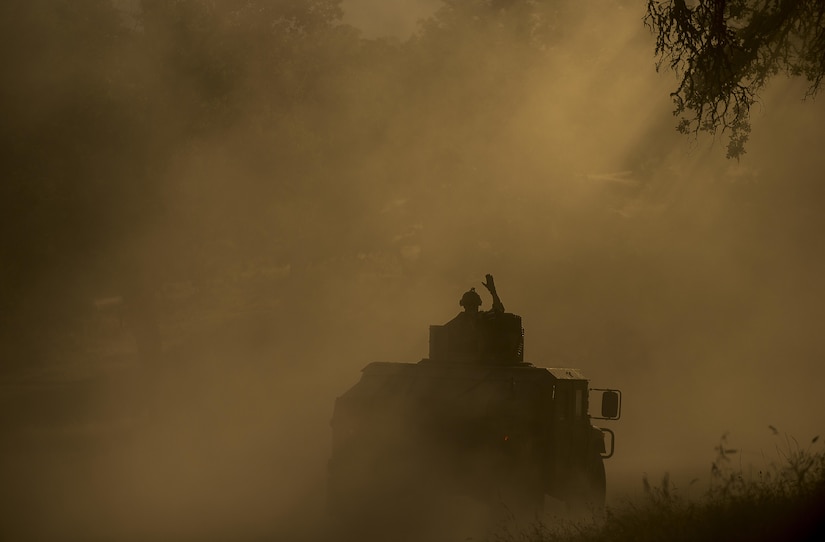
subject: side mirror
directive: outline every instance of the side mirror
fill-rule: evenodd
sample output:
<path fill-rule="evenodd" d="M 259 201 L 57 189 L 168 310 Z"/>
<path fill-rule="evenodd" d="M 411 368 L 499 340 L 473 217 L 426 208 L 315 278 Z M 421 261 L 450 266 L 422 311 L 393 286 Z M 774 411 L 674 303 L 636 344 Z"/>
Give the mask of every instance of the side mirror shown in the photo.
<path fill-rule="evenodd" d="M 612 389 L 591 389 L 590 392 L 602 392 L 601 399 L 601 416 L 590 416 L 595 419 L 618 420 L 621 415 L 621 391 Z"/>
<path fill-rule="evenodd" d="M 618 418 L 619 415 L 620 399 L 619 393 L 615 391 L 605 391 L 602 395 L 601 417 L 611 419 Z"/>

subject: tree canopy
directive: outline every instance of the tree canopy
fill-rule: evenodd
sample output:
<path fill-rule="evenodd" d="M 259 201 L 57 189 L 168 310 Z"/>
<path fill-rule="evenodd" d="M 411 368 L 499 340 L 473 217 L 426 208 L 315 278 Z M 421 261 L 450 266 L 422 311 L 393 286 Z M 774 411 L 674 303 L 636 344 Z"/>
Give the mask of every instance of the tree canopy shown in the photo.
<path fill-rule="evenodd" d="M 779 74 L 805 77 L 809 83 L 808 96 L 813 97 L 819 90 L 825 70 L 825 4 L 820 0 L 649 0 L 645 22 L 656 35 L 657 68 L 664 65 L 676 72 L 680 78 L 678 86 L 671 95 L 675 106 L 674 115 L 680 116 L 677 128 L 681 133 L 724 132 L 728 137 L 727 156 L 736 159 L 744 153 L 750 130 L 750 109 L 769 80 Z"/>

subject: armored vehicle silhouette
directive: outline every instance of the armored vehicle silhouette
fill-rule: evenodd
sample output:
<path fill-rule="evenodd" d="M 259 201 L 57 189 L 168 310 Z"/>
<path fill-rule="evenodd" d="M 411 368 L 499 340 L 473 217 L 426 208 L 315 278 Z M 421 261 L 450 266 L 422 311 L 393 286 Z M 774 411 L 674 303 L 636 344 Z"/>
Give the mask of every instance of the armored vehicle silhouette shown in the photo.
<path fill-rule="evenodd" d="M 591 425 L 591 419 L 619 419 L 621 394 L 617 390 L 589 389 L 588 381 L 578 369 L 537 367 L 524 361 L 522 318 L 504 311 L 490 274 L 485 285 L 494 298 L 492 311 L 478 312 L 481 299 L 473 288 L 460 301 L 465 310 L 445 325 L 430 325 L 430 356 L 416 363 L 375 362 L 364 367 L 360 381 L 336 400 L 332 421 L 333 443 L 328 475 L 328 502 L 331 513 L 342 518 L 392 514 L 392 510 L 417 511 L 438 505 L 439 497 L 459 495 L 490 506 L 504 505 L 514 510 L 537 510 L 543 507 L 545 494 L 575 507 L 602 507 L 605 496 L 605 459 L 613 455 L 614 432 Z M 593 390 L 601 393 L 601 416 L 588 415 Z"/>

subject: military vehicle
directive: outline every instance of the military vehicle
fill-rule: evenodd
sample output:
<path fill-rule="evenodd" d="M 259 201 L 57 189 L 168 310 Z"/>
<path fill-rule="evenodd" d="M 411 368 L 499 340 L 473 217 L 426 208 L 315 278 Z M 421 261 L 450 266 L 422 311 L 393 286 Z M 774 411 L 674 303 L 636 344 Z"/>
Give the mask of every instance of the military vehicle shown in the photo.
<path fill-rule="evenodd" d="M 332 514 L 342 518 L 391 517 L 395 510 L 407 514 L 439 506 L 442 497 L 459 496 L 490 506 L 504 505 L 512 510 L 540 511 L 546 494 L 574 508 L 604 506 L 606 480 L 603 460 L 614 454 L 614 432 L 592 425 L 591 419 L 614 420 L 620 418 L 621 394 L 617 389 L 589 389 L 589 381 L 578 369 L 538 367 L 524 361 L 524 335 L 520 316 L 505 312 L 489 274 L 485 285 L 493 297 L 493 310 L 478 312 L 481 299 L 473 288 L 460 301 L 465 310 L 447 324 L 430 326 L 429 357 L 414 363 L 374 362 L 364 368 L 359 382 L 336 399 L 332 422 L 332 451 L 328 475 L 328 505 Z M 589 415 L 593 391 L 601 395 L 600 416 Z"/>

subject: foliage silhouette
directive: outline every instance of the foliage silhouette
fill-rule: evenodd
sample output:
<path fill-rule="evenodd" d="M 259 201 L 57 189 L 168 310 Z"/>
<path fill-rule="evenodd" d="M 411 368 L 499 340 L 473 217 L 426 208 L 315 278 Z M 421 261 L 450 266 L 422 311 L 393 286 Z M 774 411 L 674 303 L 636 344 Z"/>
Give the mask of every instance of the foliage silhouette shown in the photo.
<path fill-rule="evenodd" d="M 620 506 L 610 508 L 604 518 L 585 522 L 564 522 L 557 528 L 537 528 L 517 539 L 546 542 L 567 541 L 572 542 L 673 540 L 677 541 L 716 540 L 768 541 L 777 540 L 819 540 L 825 530 L 825 450 L 817 445 L 818 437 L 814 437 L 808 446 L 801 446 L 795 439 L 788 437 L 777 443 L 777 459 L 756 473 L 743 471 L 741 467 L 733 467 L 731 458 L 739 452 L 729 447 L 725 434 L 715 448 L 717 455 L 712 464 L 710 487 L 700 499 L 689 499 L 682 497 L 668 475 L 664 475 L 659 485 L 651 483 L 646 476 L 642 480 L 644 493 L 641 501 L 630 501 Z"/>
<path fill-rule="evenodd" d="M 672 95 L 675 115 L 681 117 L 676 128 L 682 133 L 688 134 L 726 132 L 728 139 L 727 154 L 729 158 L 737 158 L 744 154 L 750 131 L 750 109 L 757 101 L 760 92 L 773 77 L 779 74 L 804 77 L 809 83 L 808 96 L 813 97 L 819 89 L 825 70 L 825 4 L 817 0 L 700 0 L 693 2 L 682 0 L 648 0 L 645 22 L 656 35 L 657 69 L 664 66 L 675 71 L 681 80 Z"/>

